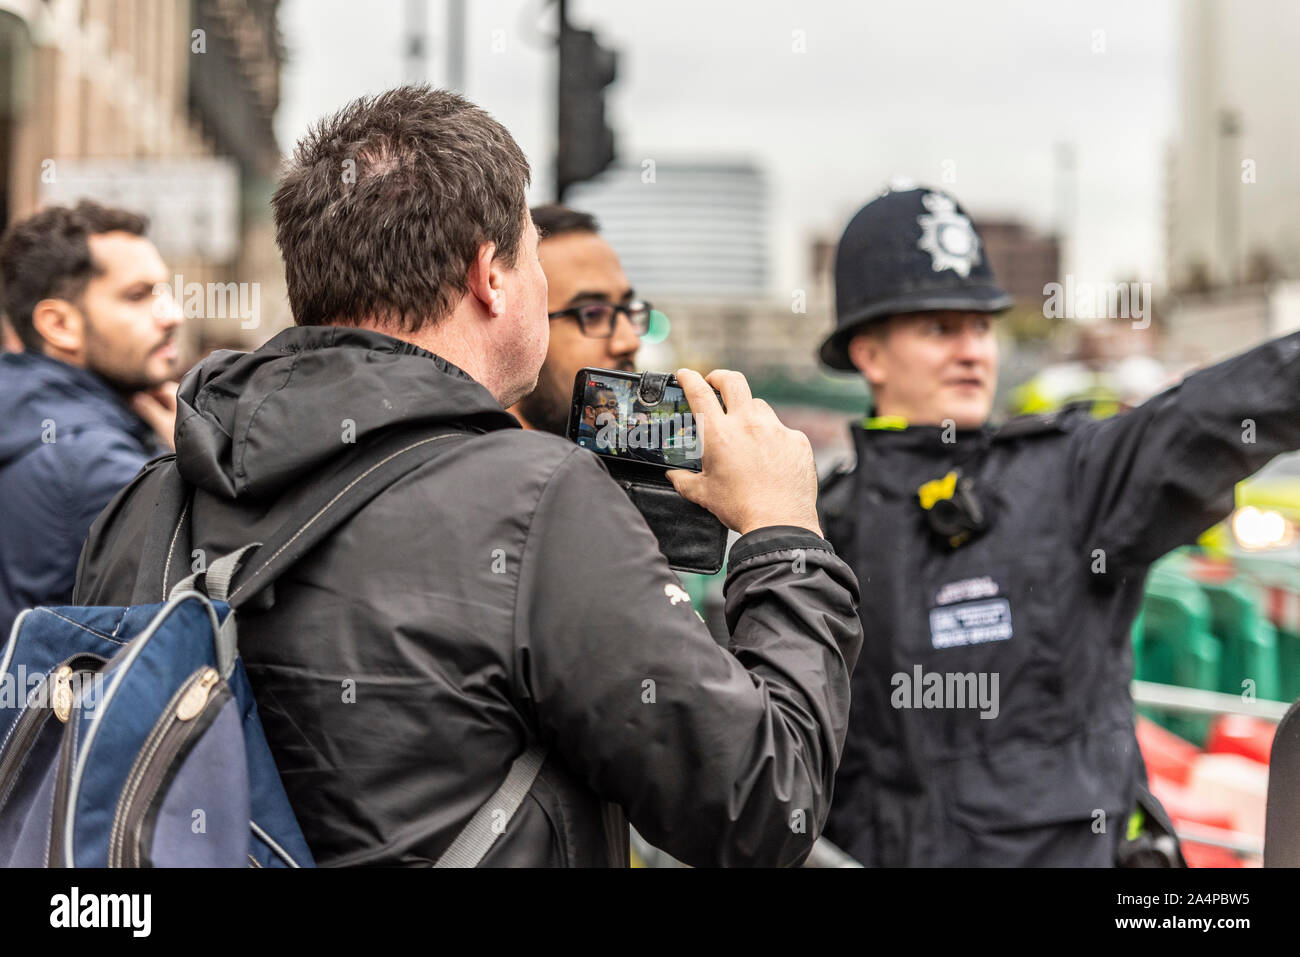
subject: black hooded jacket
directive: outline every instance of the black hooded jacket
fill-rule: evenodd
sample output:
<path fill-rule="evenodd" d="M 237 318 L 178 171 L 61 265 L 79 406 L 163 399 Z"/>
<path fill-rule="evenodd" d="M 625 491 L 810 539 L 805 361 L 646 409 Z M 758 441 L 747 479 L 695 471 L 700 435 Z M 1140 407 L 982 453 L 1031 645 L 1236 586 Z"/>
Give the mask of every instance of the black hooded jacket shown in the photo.
<path fill-rule="evenodd" d="M 826 836 L 865 864 L 889 866 L 1111 866 L 1146 774 L 1133 730 L 1131 629 L 1150 564 L 1230 514 L 1236 485 L 1279 453 L 1300 447 L 1300 334 L 1292 334 L 1198 373 L 1130 412 L 1100 422 L 1081 409 L 1015 420 L 1000 428 L 958 433 L 924 426 L 897 431 L 853 427 L 857 466 L 824 484 L 819 506 L 826 535 L 855 570 L 862 589 L 861 615 L 876 639 L 865 644 L 852 679 L 852 717 Z M 935 531 L 917 496 L 919 487 L 954 470 L 969 480 L 989 528 L 956 547 Z"/>
<path fill-rule="evenodd" d="M 726 589 L 731 648 L 719 648 L 687 599 L 646 525 L 595 455 L 550 435 L 523 431 L 482 386 L 442 358 L 375 332 L 331 327 L 289 329 L 252 354 L 216 353 L 185 378 L 180 395 L 176 463 L 194 487 L 193 540 L 210 559 L 260 537 L 321 483 L 338 455 L 396 426 L 475 430 L 383 492 L 276 582 L 273 608 L 240 612 L 240 646 L 280 775 L 318 864 L 429 865 L 501 783 L 513 759 L 533 740 L 549 755 L 526 800 L 483 862 L 487 865 L 626 865 L 628 819 L 651 841 L 687 863 L 789 865 L 806 856 L 824 821 L 848 718 L 848 677 L 861 642 L 854 577 L 821 537 L 800 528 L 765 528 L 742 537 L 732 548 Z M 86 604 L 128 604 L 157 484 L 147 469 L 97 520 L 82 556 L 76 600 Z"/>

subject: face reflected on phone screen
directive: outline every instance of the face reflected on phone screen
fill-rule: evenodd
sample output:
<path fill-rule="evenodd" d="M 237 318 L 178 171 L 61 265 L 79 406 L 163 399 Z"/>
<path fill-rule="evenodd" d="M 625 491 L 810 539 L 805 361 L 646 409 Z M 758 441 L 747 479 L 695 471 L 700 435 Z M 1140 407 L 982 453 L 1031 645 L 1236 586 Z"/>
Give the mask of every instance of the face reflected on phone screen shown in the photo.
<path fill-rule="evenodd" d="M 667 385 L 660 403 L 646 404 L 638 393 L 639 378 L 588 374 L 580 403 L 577 433 L 574 437 L 578 444 L 608 458 L 651 465 L 663 468 L 701 470 L 700 450 L 695 423 L 683 390 L 676 384 Z"/>

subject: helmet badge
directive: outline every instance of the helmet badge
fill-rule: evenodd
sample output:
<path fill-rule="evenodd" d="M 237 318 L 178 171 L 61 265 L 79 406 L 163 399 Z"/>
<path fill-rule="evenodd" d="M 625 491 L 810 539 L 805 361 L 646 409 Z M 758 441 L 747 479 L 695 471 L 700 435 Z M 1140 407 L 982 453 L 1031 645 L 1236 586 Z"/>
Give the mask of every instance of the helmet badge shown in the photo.
<path fill-rule="evenodd" d="M 923 230 L 917 247 L 931 255 L 933 272 L 951 269 L 966 279 L 972 266 L 981 261 L 979 239 L 969 218 L 957 211 L 954 200 L 940 193 L 928 193 L 921 198 L 923 204 L 929 212 L 918 216 L 917 221 Z"/>

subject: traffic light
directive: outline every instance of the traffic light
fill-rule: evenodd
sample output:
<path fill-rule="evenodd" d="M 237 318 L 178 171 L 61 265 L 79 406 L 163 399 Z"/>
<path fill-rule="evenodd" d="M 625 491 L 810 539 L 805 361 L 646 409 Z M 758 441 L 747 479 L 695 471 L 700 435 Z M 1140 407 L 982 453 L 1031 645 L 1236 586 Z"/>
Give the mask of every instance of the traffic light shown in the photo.
<path fill-rule="evenodd" d="M 560 200 L 568 186 L 591 178 L 609 166 L 615 157 L 614 136 L 605 119 L 604 90 L 616 77 L 617 52 L 601 47 L 592 31 L 572 29 L 562 25 L 559 44 L 559 91 L 557 169 L 557 193 Z"/>

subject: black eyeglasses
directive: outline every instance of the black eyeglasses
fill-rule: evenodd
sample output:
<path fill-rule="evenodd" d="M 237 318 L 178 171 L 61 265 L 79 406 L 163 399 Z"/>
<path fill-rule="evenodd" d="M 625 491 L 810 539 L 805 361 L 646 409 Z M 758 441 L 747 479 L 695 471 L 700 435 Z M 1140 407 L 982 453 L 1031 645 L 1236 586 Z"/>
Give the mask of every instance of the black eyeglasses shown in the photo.
<path fill-rule="evenodd" d="M 651 304 L 635 299 L 623 306 L 609 303 L 591 303 L 572 307 L 550 313 L 548 317 L 552 320 L 572 316 L 578 320 L 582 333 L 586 336 L 596 338 L 607 338 L 612 336 L 619 312 L 625 314 L 639 337 L 644 335 L 648 332 L 652 310 Z"/>

